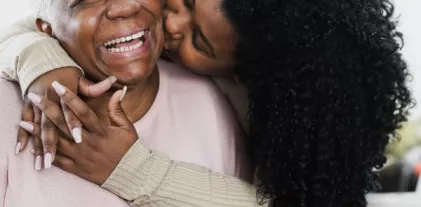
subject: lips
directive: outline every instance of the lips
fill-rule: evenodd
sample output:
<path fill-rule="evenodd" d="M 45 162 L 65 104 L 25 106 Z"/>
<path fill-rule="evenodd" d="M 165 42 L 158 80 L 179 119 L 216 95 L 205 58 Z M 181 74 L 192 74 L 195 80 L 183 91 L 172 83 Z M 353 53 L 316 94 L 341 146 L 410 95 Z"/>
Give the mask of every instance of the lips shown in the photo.
<path fill-rule="evenodd" d="M 114 53 L 118 53 L 132 51 L 142 47 L 146 40 L 145 35 L 149 30 L 147 29 L 125 36 L 115 38 L 104 42 L 103 45 L 107 50 L 109 52 Z"/>

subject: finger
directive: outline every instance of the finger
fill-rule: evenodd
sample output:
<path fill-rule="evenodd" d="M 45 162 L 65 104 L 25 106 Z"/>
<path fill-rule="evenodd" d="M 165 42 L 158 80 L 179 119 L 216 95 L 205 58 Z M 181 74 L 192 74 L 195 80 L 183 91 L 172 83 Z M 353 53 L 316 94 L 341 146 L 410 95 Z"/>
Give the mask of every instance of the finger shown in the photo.
<path fill-rule="evenodd" d="M 39 108 L 34 105 L 32 105 L 34 113 L 34 123 L 36 124 L 40 124 L 41 122 L 42 112 Z"/>
<path fill-rule="evenodd" d="M 35 138 L 35 146 L 34 150 L 35 160 L 35 170 L 39 170 L 38 171 L 42 169 L 42 162 L 43 148 L 42 143 L 40 138 Z"/>
<path fill-rule="evenodd" d="M 41 119 L 41 139 L 43 147 L 44 157 L 44 168 L 49 169 L 47 168 L 51 168 L 51 165 L 55 155 L 58 141 L 58 133 L 56 128 L 53 122 L 50 121 L 44 112 Z"/>
<path fill-rule="evenodd" d="M 19 128 L 18 133 L 18 138 L 17 143 L 15 147 L 15 155 L 18 155 L 27 145 L 29 138 L 29 134 L 25 129 Z"/>
<path fill-rule="evenodd" d="M 20 151 L 26 148 L 28 141 L 29 137 L 29 133 L 24 129 L 20 128 L 18 132 L 18 138 L 17 143 L 15 148 L 15 152 L 16 156 Z M 22 120 L 27 121 L 34 121 L 34 113 L 33 108 L 29 101 L 26 101 L 23 110 L 22 116 Z M 29 128 L 31 127 L 27 128 L 31 131 L 33 131 Z"/>
<path fill-rule="evenodd" d="M 81 77 L 79 80 L 79 93 L 85 96 L 90 97 L 96 97 L 102 95 L 102 94 L 110 89 L 113 83 L 117 80 L 115 76 L 111 76 L 106 79 L 100 82 L 95 84 L 84 77 Z"/>
<path fill-rule="evenodd" d="M 73 160 L 65 156 L 60 155 L 58 154 L 53 162 L 54 165 L 62 169 L 63 170 L 68 172 L 74 174 L 76 168 L 75 164 Z"/>
<path fill-rule="evenodd" d="M 41 133 L 39 124 L 36 124 L 32 122 L 29 122 L 21 121 L 19 124 L 22 130 L 24 130 L 28 133 L 35 137 L 40 137 Z"/>
<path fill-rule="evenodd" d="M 62 155 L 64 155 L 68 157 L 73 159 L 79 155 L 78 150 L 80 146 L 76 144 L 70 140 L 66 139 L 62 137 L 59 137 L 58 141 L 57 152 Z"/>
<path fill-rule="evenodd" d="M 70 130 L 74 141 L 77 143 L 81 143 L 82 141 L 82 124 L 74 113 L 69 108 L 67 104 L 65 104 L 62 100 L 60 101 L 62 110 L 67 124 L 68 129 Z"/>
<path fill-rule="evenodd" d="M 119 127 L 126 127 L 126 129 L 130 129 L 133 127 L 132 124 L 127 117 L 121 105 L 121 102 L 125 95 L 127 90 L 127 89 L 126 85 L 123 89 L 118 91 L 114 93 L 109 102 L 108 107 L 108 113 L 111 123 Z"/>
<path fill-rule="evenodd" d="M 69 137 L 71 137 L 71 134 L 67 126 L 66 120 L 64 116 L 60 107 L 60 106 L 46 98 L 42 98 L 39 96 L 33 93 L 28 93 L 28 97 L 35 106 L 39 108 L 48 119 L 44 119 L 44 121 L 48 121 L 47 126 L 51 122 L 60 129 L 63 133 Z M 45 125 L 41 122 L 41 126 Z"/>
<path fill-rule="evenodd" d="M 90 131 L 93 131 L 101 134 L 105 132 L 106 127 L 103 123 L 91 109 L 90 107 L 75 94 L 70 90 L 69 90 L 58 82 L 53 82 L 52 85 L 56 92 L 61 98 L 64 104 L 66 104 L 68 107 L 76 116 L 82 123 L 84 127 Z"/>

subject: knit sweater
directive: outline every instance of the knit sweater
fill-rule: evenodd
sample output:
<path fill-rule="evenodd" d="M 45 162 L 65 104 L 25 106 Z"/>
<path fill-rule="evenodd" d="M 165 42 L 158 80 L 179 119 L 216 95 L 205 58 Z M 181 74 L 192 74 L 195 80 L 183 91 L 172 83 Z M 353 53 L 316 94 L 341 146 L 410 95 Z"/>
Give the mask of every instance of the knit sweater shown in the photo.
<path fill-rule="evenodd" d="M 124 199 L 134 206 L 153 206 L 208 207 L 212 206 L 227 207 L 237 207 L 258 206 L 256 196 L 256 188 L 252 185 L 235 177 L 219 174 L 204 166 L 175 161 L 167 154 L 156 151 L 151 151 L 141 140 L 133 145 L 107 180 L 101 187 L 110 191 Z M 55 69 L 68 66 L 79 67 L 60 46 L 56 40 L 36 31 L 33 17 L 30 17 L 0 32 L 0 68 L 3 77 L 9 80 L 18 81 L 24 94 L 31 83 L 41 75 Z M 235 107 L 237 115 L 242 122 L 243 128 L 247 126 L 244 120 L 247 99 L 243 95 L 239 102 L 243 107 Z M 228 93 L 226 95 L 246 93 Z M 238 98 L 229 100 L 240 100 Z"/>

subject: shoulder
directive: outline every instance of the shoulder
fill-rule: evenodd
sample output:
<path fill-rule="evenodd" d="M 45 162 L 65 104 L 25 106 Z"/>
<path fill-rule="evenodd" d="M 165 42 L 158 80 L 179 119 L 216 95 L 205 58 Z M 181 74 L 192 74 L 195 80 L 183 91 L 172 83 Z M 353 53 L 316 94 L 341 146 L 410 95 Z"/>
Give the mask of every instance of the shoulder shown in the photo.
<path fill-rule="evenodd" d="M 0 151 L 3 152 L 10 151 L 16 141 L 16 138 L 18 129 L 18 125 L 20 120 L 22 108 L 22 100 L 20 90 L 18 85 L 12 82 L 7 81 L 0 78 L 0 92 L 1 96 L 0 105 Z"/>
<path fill-rule="evenodd" d="M 176 64 L 164 61 L 160 61 L 159 65 L 160 69 L 160 75 L 165 82 L 166 92 L 171 99 L 170 101 L 175 101 L 183 104 L 177 104 L 177 110 L 183 111 L 190 114 L 195 114 L 195 116 L 201 116 L 201 119 L 206 119 L 207 123 L 211 122 L 215 123 L 214 126 L 223 131 L 222 129 L 230 129 L 237 128 L 238 122 L 230 105 L 227 98 L 211 78 L 193 73 L 182 67 Z"/>
<path fill-rule="evenodd" d="M 212 79 L 207 76 L 199 75 L 192 72 L 177 64 L 165 61 L 166 60 L 160 60 L 159 63 L 160 76 L 169 88 L 171 93 L 182 94 L 187 94 L 197 98 L 201 97 L 204 98 L 211 99 L 215 101 L 226 98 L 215 84 Z"/>

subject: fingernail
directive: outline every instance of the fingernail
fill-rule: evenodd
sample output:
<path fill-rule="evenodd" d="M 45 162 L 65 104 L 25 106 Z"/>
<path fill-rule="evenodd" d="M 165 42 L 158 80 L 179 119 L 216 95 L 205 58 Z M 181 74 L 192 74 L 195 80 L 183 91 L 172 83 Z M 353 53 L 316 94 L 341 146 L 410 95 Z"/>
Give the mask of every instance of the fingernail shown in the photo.
<path fill-rule="evenodd" d="M 59 96 L 63 96 L 64 95 L 66 91 L 64 87 L 59 83 L 56 81 L 55 80 L 52 84 L 52 86 L 56 92 Z"/>
<path fill-rule="evenodd" d="M 15 148 L 15 155 L 18 155 L 21 149 L 21 142 L 18 142 Z"/>
<path fill-rule="evenodd" d="M 47 169 L 51 168 L 52 160 L 52 154 L 50 153 L 46 153 L 44 159 L 44 167 Z"/>
<path fill-rule="evenodd" d="M 28 97 L 31 101 L 32 103 L 36 104 L 40 104 L 42 100 L 41 97 L 31 92 L 29 92 Z"/>
<path fill-rule="evenodd" d="M 33 125 L 30 124 L 30 123 L 23 121 L 22 121 L 19 123 L 20 127 L 21 127 L 27 131 L 31 133 L 32 133 L 34 129 Z"/>
<path fill-rule="evenodd" d="M 34 149 L 30 149 L 30 153 L 33 154 L 35 154 L 35 150 Z"/>
<path fill-rule="evenodd" d="M 36 156 L 35 163 L 35 170 L 39 171 L 40 169 L 41 171 L 42 165 L 42 161 L 41 156 L 37 155 L 39 156 Z"/>
<path fill-rule="evenodd" d="M 77 143 L 81 143 L 82 141 L 82 134 L 81 136 L 82 132 L 81 127 L 76 127 L 72 129 L 72 135 L 74 139 L 75 142 Z"/>
<path fill-rule="evenodd" d="M 111 83 L 113 83 L 117 81 L 117 78 L 115 76 L 111 76 L 107 79 L 109 79 Z"/>
<path fill-rule="evenodd" d="M 126 94 L 127 90 L 127 86 L 124 86 L 122 90 L 122 94 L 120 96 L 119 101 L 121 102 Z"/>

